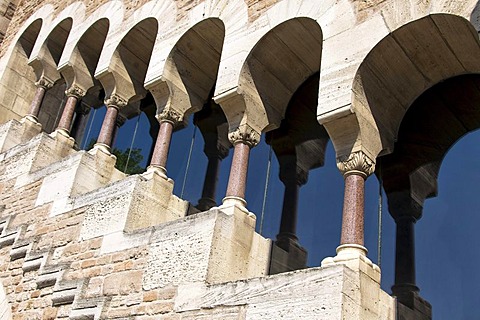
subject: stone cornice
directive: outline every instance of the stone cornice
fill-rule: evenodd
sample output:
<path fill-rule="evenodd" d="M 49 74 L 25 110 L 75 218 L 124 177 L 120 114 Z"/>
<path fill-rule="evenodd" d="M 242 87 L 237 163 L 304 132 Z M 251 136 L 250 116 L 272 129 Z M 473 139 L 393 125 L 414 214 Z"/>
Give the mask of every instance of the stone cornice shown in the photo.
<path fill-rule="evenodd" d="M 341 157 L 337 159 L 337 166 L 341 173 L 345 176 L 352 174 L 357 174 L 362 176 L 366 178 L 374 172 L 375 168 L 375 164 L 365 153 L 361 151 L 357 151 L 345 157 Z"/>

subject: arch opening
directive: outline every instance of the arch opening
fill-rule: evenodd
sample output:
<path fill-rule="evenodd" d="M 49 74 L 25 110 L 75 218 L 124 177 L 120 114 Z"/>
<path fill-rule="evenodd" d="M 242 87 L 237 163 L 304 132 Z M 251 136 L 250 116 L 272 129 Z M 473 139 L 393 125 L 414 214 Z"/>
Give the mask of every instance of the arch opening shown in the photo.
<path fill-rule="evenodd" d="M 53 132 L 60 120 L 64 108 L 66 83 L 65 80 L 57 70 L 59 61 L 61 57 L 71 30 L 73 22 L 72 18 L 66 18 L 58 24 L 50 33 L 43 44 L 39 54 L 31 64 L 36 74 L 38 79 L 46 78 L 48 80 L 53 82 L 53 86 L 46 92 L 41 104 L 38 116 L 38 120 L 42 125 L 42 130 L 48 133 Z"/>
<path fill-rule="evenodd" d="M 29 105 L 35 94 L 34 85 L 35 79 L 35 75 L 33 71 L 27 64 L 43 24 L 42 19 L 35 19 L 25 30 L 19 38 L 17 42 L 14 46 L 3 75 L 0 86 L 0 121 L 5 122 L 11 119 L 19 119 L 27 113 Z"/>
<path fill-rule="evenodd" d="M 359 122 L 361 140 L 374 156 L 392 152 L 402 119 L 410 106 L 424 91 L 438 83 L 452 77 L 464 74 L 480 72 L 480 43 L 477 33 L 468 20 L 458 16 L 447 14 L 434 14 L 407 24 L 394 31 L 375 46 L 361 64 L 354 79 L 352 103 Z M 368 141 L 377 141 L 379 137 L 380 145 L 373 144 Z M 354 142 L 343 141 L 338 144 L 346 144 Z"/>
<path fill-rule="evenodd" d="M 321 52 L 323 36 L 319 25 L 315 20 L 308 18 L 295 18 L 286 21 L 275 27 L 259 40 L 248 56 L 242 68 L 239 81 L 239 90 L 244 95 L 245 107 L 245 113 L 242 119 L 236 119 L 232 115 L 229 120 L 231 128 L 244 122 L 261 132 L 265 132 L 278 127 L 285 114 L 288 104 L 294 93 L 305 80 L 320 71 Z"/>
<path fill-rule="evenodd" d="M 378 158 L 379 168 L 376 173 L 382 180 L 388 200 L 388 206 L 390 213 L 397 223 L 397 237 L 395 283 L 392 289 L 401 304 L 415 310 L 415 301 L 423 301 L 419 296 L 419 289 L 416 284 L 415 258 L 414 225 L 423 215 L 424 203 L 427 198 L 437 197 L 438 191 L 438 184 L 437 180 L 442 161 L 451 148 L 468 133 L 480 128 L 480 110 L 478 106 L 480 99 L 480 74 L 468 74 L 450 78 L 426 90 L 409 108 L 402 120 L 394 152 Z"/>

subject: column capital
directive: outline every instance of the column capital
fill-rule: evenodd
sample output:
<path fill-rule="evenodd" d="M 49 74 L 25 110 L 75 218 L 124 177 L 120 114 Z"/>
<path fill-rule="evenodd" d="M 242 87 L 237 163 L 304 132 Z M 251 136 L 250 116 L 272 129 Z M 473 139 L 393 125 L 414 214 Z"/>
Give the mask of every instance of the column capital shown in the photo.
<path fill-rule="evenodd" d="M 47 90 L 53 87 L 54 83 L 54 82 L 42 76 L 36 83 L 35 81 L 35 85 L 37 88 L 40 87 L 46 90 Z"/>
<path fill-rule="evenodd" d="M 117 109 L 119 109 L 124 107 L 127 105 L 127 101 L 119 96 L 115 94 L 114 94 L 104 100 L 105 105 L 108 107 L 113 107 Z"/>
<path fill-rule="evenodd" d="M 375 169 L 375 162 L 368 157 L 363 151 L 354 152 L 347 156 L 337 158 L 337 166 L 343 175 L 345 177 L 351 174 L 355 174 L 360 175 L 365 179 L 373 173 Z"/>
<path fill-rule="evenodd" d="M 180 124 L 183 120 L 183 115 L 182 115 L 178 112 L 175 110 L 168 108 L 169 109 L 165 108 L 155 116 L 160 123 L 165 122 L 171 123 L 174 127 L 175 127 Z"/>
<path fill-rule="evenodd" d="M 73 85 L 65 91 L 66 96 L 69 97 L 74 97 L 78 99 L 81 99 L 86 93 L 86 91 L 76 85 Z"/>
<path fill-rule="evenodd" d="M 259 133 L 248 125 L 244 125 L 228 133 L 228 137 L 231 143 L 234 145 L 241 142 L 247 145 L 251 148 L 255 147 L 259 142 L 260 140 L 260 133 Z"/>

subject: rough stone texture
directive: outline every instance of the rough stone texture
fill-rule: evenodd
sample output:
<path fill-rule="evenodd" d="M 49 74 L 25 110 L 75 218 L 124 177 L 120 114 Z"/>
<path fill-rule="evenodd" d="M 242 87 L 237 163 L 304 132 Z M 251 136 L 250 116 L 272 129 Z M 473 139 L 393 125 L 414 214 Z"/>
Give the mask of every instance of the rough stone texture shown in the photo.
<path fill-rule="evenodd" d="M 261 319 L 285 317 L 296 319 L 316 317 L 335 319 L 342 317 L 349 319 L 391 319 L 393 300 L 380 290 L 378 277 L 367 277 L 342 265 L 266 277 L 271 243 L 254 232 L 255 217 L 235 206 L 219 208 L 183 218 L 173 215 L 165 219 L 172 210 L 164 205 L 162 211 L 153 210 L 159 192 L 163 192 L 163 202 L 171 192 L 171 182 L 157 175 L 134 176 L 114 181 L 105 186 L 71 188 L 83 164 L 91 160 L 95 164 L 88 168 L 93 172 L 105 170 L 105 163 L 93 161 L 103 154 L 91 155 L 84 152 L 78 152 L 35 171 L 27 170 L 2 180 L 0 202 L 8 204 L 0 213 L 0 278 L 5 288 L 8 305 L 17 319 L 63 319 L 146 317 L 177 319 Z M 35 158 L 37 148 L 26 148 L 23 154 L 29 158 Z M 62 182 L 66 191 L 46 192 Z M 144 212 L 141 208 L 146 202 L 150 210 Z M 144 220 L 156 211 L 157 218 Z M 39 143 L 35 138 L 26 145 Z"/>
<path fill-rule="evenodd" d="M 0 41 L 6 29 L 0 52 L 0 124 L 0 173 L 0 276 L 14 319 L 109 319 L 274 319 L 278 318 L 371 319 L 394 319 L 393 299 L 379 289 L 380 271 L 365 257 L 348 248 L 325 262 L 324 267 L 266 277 L 271 243 L 254 232 L 255 218 L 243 208 L 228 204 L 200 214 L 186 217 L 190 205 L 172 194 L 173 182 L 154 172 L 128 177 L 114 169 L 115 158 L 97 149 L 90 153 L 73 151 L 73 141 L 61 135 L 39 134 L 41 128 L 28 120 L 4 122 L 24 117 L 35 94 L 35 83 L 41 77 L 61 81 L 47 93 L 39 117 L 45 131 L 55 128 L 66 83 L 74 82 L 85 91 L 95 84 L 102 86 L 108 96 L 118 94 L 120 100 L 137 100 L 150 90 L 160 113 L 169 108 L 176 112 L 179 121 L 201 107 L 212 95 L 225 111 L 231 133 L 247 128 L 254 137 L 281 124 L 288 101 L 307 78 L 320 74 L 317 117 L 326 128 L 340 158 L 361 151 L 370 159 L 391 151 L 398 127 L 411 102 L 427 88 L 458 74 L 479 73 L 478 1 L 432 0 L 319 0 L 175 0 L 169 1 L 33 0 L 20 2 L 14 14 L 12 2 L 0 1 Z M 50 36 L 61 21 L 72 18 L 72 32 L 55 30 L 67 43 Z M 96 24 L 95 32 L 106 34 L 105 44 L 86 30 L 103 18 L 109 18 L 108 35 L 105 24 Z M 430 318 L 428 305 L 416 299 L 415 311 Z M 353 243 L 361 244 L 358 223 L 352 223 Z M 90 49 L 80 54 L 77 43 L 85 35 Z M 138 103 L 129 103 L 120 113 L 137 111 Z M 347 199 L 357 199 L 361 192 L 353 187 Z M 241 187 L 231 194 L 242 197 Z M 36 18 L 42 20 L 42 26 L 32 24 Z M 354 214 L 347 221 L 354 222 Z"/>

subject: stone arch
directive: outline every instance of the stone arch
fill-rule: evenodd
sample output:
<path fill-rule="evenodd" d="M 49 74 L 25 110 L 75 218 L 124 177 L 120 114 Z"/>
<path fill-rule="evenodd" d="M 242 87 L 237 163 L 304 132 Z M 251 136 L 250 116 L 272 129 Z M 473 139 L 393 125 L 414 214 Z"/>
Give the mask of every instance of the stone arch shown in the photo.
<path fill-rule="evenodd" d="M 57 69 L 64 48 L 73 25 L 73 18 L 68 17 L 57 23 L 45 39 L 43 43 L 29 63 L 33 68 L 38 79 L 43 77 L 53 83 L 60 79 L 61 77 Z"/>
<path fill-rule="evenodd" d="M 37 80 L 45 82 L 50 88 L 46 93 L 42 103 L 40 111 L 38 115 L 38 119 L 41 124 L 44 131 L 48 132 L 52 132 L 60 119 L 64 105 L 66 84 L 65 81 L 57 69 L 66 43 L 73 25 L 73 20 L 70 16 L 56 24 L 54 28 L 48 34 L 36 55 L 29 63 L 32 67 L 35 73 Z"/>
<path fill-rule="evenodd" d="M 266 142 L 272 147 L 279 164 L 279 179 L 284 186 L 284 192 L 279 231 L 272 247 L 270 273 L 276 273 L 305 268 L 307 264 L 307 251 L 300 244 L 305 240 L 297 231 L 297 225 L 301 223 L 297 217 L 300 204 L 300 189 L 307 184 L 310 171 L 324 166 L 326 149 L 329 138 L 325 128 L 318 123 L 316 116 L 319 82 L 319 71 L 304 81 L 295 92 L 288 104 L 285 115 L 279 127 L 266 133 Z"/>
<path fill-rule="evenodd" d="M 86 31 L 82 33 L 80 38 L 76 43 L 71 54 L 68 62 L 59 67 L 60 72 L 65 81 L 67 91 L 67 95 L 73 93 L 77 95 L 74 110 L 74 114 L 70 120 L 71 128 L 67 128 L 68 130 L 72 129 L 72 136 L 77 143 L 82 141 L 85 131 L 91 109 L 103 105 L 103 100 L 104 92 L 99 82 L 94 76 L 95 72 L 110 26 L 110 20 L 107 18 L 101 18 L 90 25 Z M 59 124 L 64 124 L 61 120 Z"/>
<path fill-rule="evenodd" d="M 411 103 L 426 90 L 436 84 L 449 78 L 466 73 L 478 73 L 480 69 L 480 42 L 473 26 L 465 18 L 447 14 L 434 14 L 409 23 L 388 35 L 373 48 L 361 64 L 356 74 L 353 85 L 352 107 L 356 115 L 359 132 L 343 137 L 344 141 L 336 140 L 336 151 L 354 146 L 361 143 L 363 148 L 368 149 L 373 159 L 381 152 L 386 153 L 392 152 L 394 142 L 397 137 L 400 124 Z"/>
<path fill-rule="evenodd" d="M 213 201 L 216 182 L 208 183 L 217 180 L 219 161 L 228 155 L 229 144 L 226 134 L 226 120 L 219 106 L 213 103 L 212 97 L 217 77 L 224 40 L 225 26 L 219 18 L 206 18 L 199 21 L 192 26 L 178 38 L 171 48 L 169 53 L 165 60 L 160 80 L 155 81 L 147 86 L 155 99 L 157 110 L 157 116 L 161 127 L 165 126 L 164 121 L 167 117 L 174 117 L 174 127 L 180 128 L 186 125 L 191 114 L 195 113 L 194 123 L 200 130 L 205 140 L 204 151 L 208 159 L 210 170 L 207 170 L 206 177 L 216 177 L 212 179 L 205 178 L 204 188 L 199 206 L 206 210 L 207 203 L 210 208 Z M 158 135 L 157 144 L 163 139 L 164 135 Z"/>
<path fill-rule="evenodd" d="M 146 91 L 144 87 L 145 78 L 158 30 L 158 21 L 154 18 L 148 18 L 139 22 L 127 32 L 118 45 L 115 50 L 108 70 L 95 76 L 101 81 L 107 96 L 118 95 L 126 101 L 133 99 L 139 100 L 146 95 Z"/>
<path fill-rule="evenodd" d="M 409 190 L 409 195 L 421 207 L 426 199 L 438 195 L 437 178 L 443 159 L 453 145 L 465 135 L 480 128 L 480 112 L 477 106 L 480 101 L 480 73 L 475 74 L 464 74 L 447 79 L 429 88 L 412 103 L 402 120 L 393 152 L 380 158 L 382 162 L 382 170 L 381 174 L 384 178 L 385 191 L 389 194 Z"/>
<path fill-rule="evenodd" d="M 177 25 L 175 18 L 176 7 L 174 1 L 150 1 L 139 8 L 135 10 L 135 14 L 130 16 L 124 21 L 115 20 L 122 24 L 112 23 L 112 27 L 101 55 L 96 72 L 96 78 L 102 82 L 108 97 L 110 93 L 116 93 L 116 80 L 122 81 L 122 87 L 126 84 L 121 75 L 115 74 L 116 66 L 118 63 L 118 49 L 120 44 L 131 31 L 145 21 L 156 24 L 156 30 L 169 30 L 169 26 Z M 156 69 L 158 65 L 164 64 L 165 60 L 161 60 L 169 54 L 158 54 L 167 50 L 165 47 L 171 47 L 165 43 L 161 43 L 161 38 L 168 38 L 171 32 L 159 33 L 157 32 L 154 36 L 153 48 L 150 50 L 151 56 L 154 60 L 147 68 L 147 73 L 144 78 L 144 82 L 148 82 L 152 81 L 152 69 Z M 120 97 L 129 99 L 135 95 L 135 88 L 131 86 L 127 87 L 128 93 L 120 93 Z M 145 96 L 146 90 L 137 85 L 137 87 Z M 154 71 L 154 77 L 158 76 Z M 124 14 L 122 9 L 122 16 Z"/>
<path fill-rule="evenodd" d="M 71 54 L 70 61 L 59 68 L 62 75 L 64 77 L 68 87 L 75 85 L 79 87 L 85 92 L 96 84 L 96 79 L 93 77 L 107 36 L 110 25 L 109 18 L 102 18 L 92 23 L 89 27 L 81 36 L 74 48 Z"/>
<path fill-rule="evenodd" d="M 1 92 L 2 101 L 0 103 L 2 110 L 0 114 L 0 121 L 5 121 L 8 119 L 16 118 L 18 119 L 25 114 L 31 99 L 33 98 L 35 92 L 32 84 L 35 80 L 35 76 L 33 71 L 27 64 L 28 60 L 30 56 L 43 24 L 43 19 L 38 18 L 29 23 L 20 35 L 12 49 L 2 77 Z M 12 89 L 18 91 L 13 93 Z M 24 84 L 19 86 L 18 83 Z"/>
<path fill-rule="evenodd" d="M 217 77 L 221 54 L 223 46 L 225 30 L 223 22 L 217 18 L 208 18 L 199 22 L 187 30 L 175 44 L 168 57 L 165 64 L 165 69 L 162 76 L 165 82 L 163 85 L 153 85 L 151 90 L 157 103 L 158 113 L 162 112 L 164 108 L 172 109 L 183 117 L 187 117 L 191 114 L 201 110 L 203 106 L 211 96 Z M 168 87 L 168 92 L 165 87 L 165 83 Z"/>
<path fill-rule="evenodd" d="M 480 110 L 478 106 L 480 99 L 480 73 L 470 73 L 452 77 L 434 85 L 421 94 L 412 104 L 406 112 L 402 120 L 393 152 L 378 158 L 377 163 L 379 167 L 376 173 L 383 182 L 383 186 L 388 198 L 388 209 L 397 224 L 395 271 L 395 283 L 392 289 L 399 302 L 413 310 L 417 308 L 414 301 L 418 301 L 419 289 L 416 285 L 414 231 L 414 225 L 422 216 L 425 199 L 437 196 L 438 191 L 437 179 L 443 159 L 456 142 L 469 133 L 480 128 Z M 402 307 L 400 312 L 404 313 L 406 309 Z"/>
<path fill-rule="evenodd" d="M 320 70 L 322 43 L 322 30 L 315 20 L 308 18 L 293 18 L 278 25 L 261 38 L 249 54 L 242 67 L 238 87 L 234 92 L 242 102 L 229 100 L 227 96 L 221 96 L 217 97 L 227 117 L 231 131 L 239 127 L 246 125 L 258 132 L 268 131 L 279 126 L 283 118 L 289 101 L 296 90 L 306 79 Z"/>
<path fill-rule="evenodd" d="M 57 69 L 60 64 L 60 61 L 69 38 L 71 37 L 70 30 L 76 30 L 79 24 L 83 21 L 85 13 L 85 5 L 78 1 L 73 3 L 61 11 L 48 25 L 40 35 L 36 45 L 33 50 L 29 63 L 33 67 L 38 81 L 42 77 L 52 83 L 56 82 L 61 76 Z"/>

